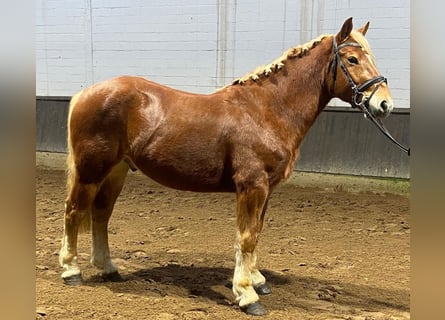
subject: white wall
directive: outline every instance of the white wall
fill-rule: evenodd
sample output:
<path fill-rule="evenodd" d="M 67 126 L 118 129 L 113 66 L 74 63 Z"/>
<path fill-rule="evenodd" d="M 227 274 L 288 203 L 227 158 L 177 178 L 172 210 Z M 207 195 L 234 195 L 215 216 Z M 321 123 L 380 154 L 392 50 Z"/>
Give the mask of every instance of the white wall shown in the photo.
<path fill-rule="evenodd" d="M 364 0 L 360 1 L 340 0 L 333 1 L 317 0 L 171 0 L 155 1 L 133 0 L 37 0 L 36 11 L 36 94 L 44 96 L 71 96 L 82 88 L 98 81 L 124 74 L 140 75 L 173 87 L 194 92 L 209 93 L 258 66 L 270 62 L 288 48 L 310 40 L 322 33 L 336 33 L 345 19 L 352 15 L 357 28 L 370 19 L 371 26 L 367 36 L 376 57 L 380 72 L 388 78 L 395 102 L 397 107 L 409 107 L 410 57 L 409 0 Z"/>

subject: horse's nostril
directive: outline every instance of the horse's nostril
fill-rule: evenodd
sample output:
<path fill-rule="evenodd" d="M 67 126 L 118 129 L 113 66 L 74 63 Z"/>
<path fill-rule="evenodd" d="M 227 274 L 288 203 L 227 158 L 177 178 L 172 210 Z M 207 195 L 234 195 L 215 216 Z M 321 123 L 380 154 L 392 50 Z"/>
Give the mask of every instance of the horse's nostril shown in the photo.
<path fill-rule="evenodd" d="M 386 101 L 384 101 L 386 100 L 382 101 L 380 105 L 383 111 L 387 111 L 389 106 L 388 105 Z"/>

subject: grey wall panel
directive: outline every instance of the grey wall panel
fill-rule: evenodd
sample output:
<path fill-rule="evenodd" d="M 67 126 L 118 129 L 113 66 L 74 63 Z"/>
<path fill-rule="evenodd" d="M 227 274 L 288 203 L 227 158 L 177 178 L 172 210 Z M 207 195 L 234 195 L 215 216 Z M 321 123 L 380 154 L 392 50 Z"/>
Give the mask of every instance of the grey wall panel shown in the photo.
<path fill-rule="evenodd" d="M 319 172 L 386 177 L 392 177 L 409 178 L 409 157 L 391 142 L 368 120 L 358 111 L 326 109 L 319 117 L 303 142 L 299 159 L 296 165 L 296 170 Z M 404 145 L 409 145 L 409 112 L 397 110 L 388 118 L 384 122 L 391 134 Z"/>
<path fill-rule="evenodd" d="M 349 108 L 327 108 L 319 117 L 303 142 L 300 155 L 295 169 L 303 171 L 386 177 L 409 178 L 409 157 L 388 140 L 371 122 L 363 118 L 362 114 Z M 61 152 L 66 152 L 66 122 L 68 111 L 69 97 L 37 97 L 36 124 L 36 151 Z M 384 121 L 393 136 L 405 145 L 409 145 L 409 111 L 405 109 L 398 109 Z"/>
<path fill-rule="evenodd" d="M 36 102 L 36 147 L 37 151 L 60 152 L 66 152 L 67 122 L 69 99 L 68 97 L 37 97 Z"/>

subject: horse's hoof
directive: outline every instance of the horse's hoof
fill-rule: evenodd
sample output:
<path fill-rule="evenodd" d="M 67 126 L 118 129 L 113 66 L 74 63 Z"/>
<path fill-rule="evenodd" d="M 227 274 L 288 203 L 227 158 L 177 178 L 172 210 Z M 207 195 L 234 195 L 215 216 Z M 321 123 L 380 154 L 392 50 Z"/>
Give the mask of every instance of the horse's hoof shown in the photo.
<path fill-rule="evenodd" d="M 104 281 L 111 282 L 123 282 L 124 280 L 121 276 L 118 271 L 113 272 L 108 274 L 102 274 L 101 276 Z"/>
<path fill-rule="evenodd" d="M 255 302 L 250 304 L 243 307 L 242 308 L 243 311 L 247 314 L 255 316 L 262 316 L 267 314 L 267 311 L 262 304 L 258 301 Z"/>
<path fill-rule="evenodd" d="M 272 293 L 270 286 L 266 283 L 265 283 L 261 285 L 255 288 L 254 288 L 257 294 L 260 295 L 267 295 Z"/>
<path fill-rule="evenodd" d="M 64 283 L 67 285 L 75 286 L 84 284 L 83 283 L 83 282 L 81 274 L 77 274 L 73 275 L 63 278 Z"/>

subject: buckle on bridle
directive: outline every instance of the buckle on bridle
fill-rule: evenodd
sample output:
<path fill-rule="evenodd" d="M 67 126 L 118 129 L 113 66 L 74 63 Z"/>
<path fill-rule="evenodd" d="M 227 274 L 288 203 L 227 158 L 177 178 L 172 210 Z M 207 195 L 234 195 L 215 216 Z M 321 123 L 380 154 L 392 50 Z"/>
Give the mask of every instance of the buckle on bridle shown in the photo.
<path fill-rule="evenodd" d="M 369 102 L 373 96 L 383 83 L 387 83 L 387 78 L 381 75 L 367 81 L 363 84 L 358 87 L 356 87 L 356 86 L 352 88 L 354 92 L 352 107 L 354 108 L 362 105 L 368 109 L 369 105 Z M 364 92 L 369 88 L 376 84 L 377 84 L 371 94 L 367 97 L 364 96 Z M 359 103 L 358 99 L 361 95 L 363 97 Z"/>

